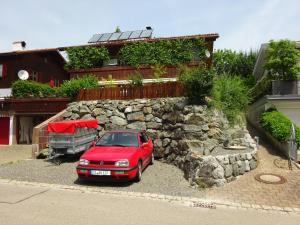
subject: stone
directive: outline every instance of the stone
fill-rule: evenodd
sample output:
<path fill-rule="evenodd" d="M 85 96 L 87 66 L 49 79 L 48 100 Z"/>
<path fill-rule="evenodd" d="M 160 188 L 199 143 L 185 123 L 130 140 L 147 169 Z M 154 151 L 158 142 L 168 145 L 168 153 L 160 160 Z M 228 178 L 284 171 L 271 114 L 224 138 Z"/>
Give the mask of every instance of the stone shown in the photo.
<path fill-rule="evenodd" d="M 231 177 L 233 172 L 233 168 L 232 165 L 225 165 L 224 168 L 224 174 L 225 178 L 227 178 Z"/>
<path fill-rule="evenodd" d="M 71 117 L 72 116 L 72 112 L 71 112 L 68 111 L 64 113 L 63 116 L 65 118 Z"/>
<path fill-rule="evenodd" d="M 100 115 L 96 117 L 97 120 L 99 125 L 104 125 L 109 122 L 108 118 L 104 115 Z"/>
<path fill-rule="evenodd" d="M 82 120 L 94 120 L 95 118 L 90 114 L 86 114 L 82 116 L 81 119 Z"/>
<path fill-rule="evenodd" d="M 162 125 L 161 123 L 153 122 L 147 122 L 146 124 L 147 128 L 154 129 L 159 129 L 163 126 Z"/>
<path fill-rule="evenodd" d="M 120 117 L 124 119 L 126 119 L 125 114 L 121 112 L 117 111 L 119 110 L 114 110 L 113 113 L 113 115 Z"/>
<path fill-rule="evenodd" d="M 172 148 L 176 148 L 178 145 L 178 143 L 174 140 L 172 140 L 170 145 Z"/>
<path fill-rule="evenodd" d="M 215 180 L 215 185 L 218 187 L 225 185 L 227 182 L 227 180 L 225 179 L 219 179 Z"/>
<path fill-rule="evenodd" d="M 257 161 L 253 159 L 249 161 L 249 165 L 251 170 L 255 169 L 257 166 Z"/>
<path fill-rule="evenodd" d="M 245 173 L 246 167 L 245 161 L 238 161 L 239 167 L 239 174 L 242 175 Z"/>
<path fill-rule="evenodd" d="M 80 118 L 81 117 L 77 114 L 73 113 L 70 119 L 72 120 L 76 120 Z"/>
<path fill-rule="evenodd" d="M 247 160 L 245 160 L 245 171 L 247 172 L 251 170 L 249 161 Z"/>
<path fill-rule="evenodd" d="M 239 175 L 239 166 L 237 162 L 234 162 L 232 165 L 232 171 L 233 169 L 232 173 L 234 177 L 235 175 L 235 177 Z"/>
<path fill-rule="evenodd" d="M 91 113 L 90 109 L 86 106 L 82 105 L 84 106 L 80 106 L 79 108 L 79 112 L 82 116 L 82 114 L 87 114 Z"/>
<path fill-rule="evenodd" d="M 212 177 L 216 179 L 220 179 L 224 178 L 224 171 L 223 167 L 219 165 L 219 166 L 212 171 Z"/>
<path fill-rule="evenodd" d="M 145 121 L 148 122 L 152 120 L 152 118 L 153 118 L 155 117 L 151 114 L 147 114 L 145 117 Z"/>
<path fill-rule="evenodd" d="M 159 148 L 163 146 L 163 144 L 161 140 L 162 139 L 155 139 L 154 142 L 154 147 Z"/>
<path fill-rule="evenodd" d="M 194 113 L 202 113 L 203 111 L 203 107 L 199 105 L 195 105 L 194 107 L 193 105 Z"/>
<path fill-rule="evenodd" d="M 152 112 L 152 108 L 150 107 L 144 107 L 143 110 L 144 113 L 147 114 L 151 114 Z"/>
<path fill-rule="evenodd" d="M 201 132 L 202 130 L 200 126 L 194 125 L 183 125 L 182 127 L 184 131 L 189 132 Z"/>
<path fill-rule="evenodd" d="M 73 113 L 79 113 L 79 107 L 78 106 L 75 106 L 71 107 L 72 114 Z"/>
<path fill-rule="evenodd" d="M 128 130 L 129 129 L 140 130 L 146 130 L 146 126 L 145 122 L 134 122 L 127 125 Z"/>
<path fill-rule="evenodd" d="M 166 147 L 168 144 L 169 146 L 169 144 L 171 141 L 172 140 L 168 138 L 164 138 L 162 144 L 163 147 Z"/>
<path fill-rule="evenodd" d="M 129 106 L 125 108 L 124 113 L 131 113 L 133 111 L 132 106 Z"/>
<path fill-rule="evenodd" d="M 251 153 L 246 153 L 246 158 L 247 160 L 251 160 L 252 158 Z"/>
<path fill-rule="evenodd" d="M 162 123 L 162 119 L 161 119 L 157 117 L 156 118 L 155 116 L 154 121 L 158 123 Z"/>
<path fill-rule="evenodd" d="M 127 114 L 127 119 L 129 122 L 132 121 L 141 121 L 141 122 L 145 121 L 145 118 L 143 112 L 142 112 L 138 111 L 140 112 L 135 112 Z"/>
<path fill-rule="evenodd" d="M 94 108 L 92 112 L 92 115 L 96 117 L 100 115 L 101 114 L 105 115 L 106 113 L 106 111 L 101 108 Z"/>
<path fill-rule="evenodd" d="M 119 126 L 123 126 L 127 125 L 127 121 L 125 119 L 118 116 L 111 116 L 110 119 L 111 123 L 112 123 Z"/>

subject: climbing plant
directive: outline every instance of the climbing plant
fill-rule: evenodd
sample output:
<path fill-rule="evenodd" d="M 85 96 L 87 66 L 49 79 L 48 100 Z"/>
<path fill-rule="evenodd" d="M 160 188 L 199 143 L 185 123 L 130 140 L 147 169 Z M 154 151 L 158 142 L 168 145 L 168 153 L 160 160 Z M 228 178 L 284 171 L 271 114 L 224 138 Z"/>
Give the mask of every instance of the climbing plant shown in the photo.
<path fill-rule="evenodd" d="M 205 57 L 206 44 L 204 38 L 198 38 L 196 39 L 172 40 L 163 40 L 152 42 L 139 42 L 129 43 L 123 46 L 120 50 L 120 54 L 121 60 L 127 64 L 132 66 L 137 67 L 143 64 L 148 65 L 174 65 L 182 63 L 188 62 L 194 59 L 200 60 Z"/>
<path fill-rule="evenodd" d="M 105 60 L 109 59 L 109 53 L 107 48 L 103 46 L 97 47 L 86 46 L 84 47 L 71 47 L 66 49 L 69 61 L 67 62 L 66 67 L 68 69 L 83 69 L 95 67 L 98 65 L 100 65 L 103 60 Z"/>

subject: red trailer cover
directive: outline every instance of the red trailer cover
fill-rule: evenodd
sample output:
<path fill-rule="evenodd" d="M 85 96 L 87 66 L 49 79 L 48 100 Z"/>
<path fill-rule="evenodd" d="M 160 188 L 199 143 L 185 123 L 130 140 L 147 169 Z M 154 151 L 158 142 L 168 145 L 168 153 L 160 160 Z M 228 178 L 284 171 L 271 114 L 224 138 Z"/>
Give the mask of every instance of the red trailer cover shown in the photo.
<path fill-rule="evenodd" d="M 48 132 L 67 133 L 71 133 L 71 134 L 75 133 L 76 126 L 77 127 L 81 127 L 96 128 L 98 127 L 98 123 L 97 120 L 69 120 L 69 121 L 51 122 L 48 123 Z"/>

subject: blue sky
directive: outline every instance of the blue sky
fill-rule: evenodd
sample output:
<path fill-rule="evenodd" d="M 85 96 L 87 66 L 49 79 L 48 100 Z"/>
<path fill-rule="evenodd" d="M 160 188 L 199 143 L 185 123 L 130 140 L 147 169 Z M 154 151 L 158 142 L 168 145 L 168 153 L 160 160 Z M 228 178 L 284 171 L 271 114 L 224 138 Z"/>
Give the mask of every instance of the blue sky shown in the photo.
<path fill-rule="evenodd" d="M 11 50 L 11 42 L 18 40 L 26 40 L 28 49 L 66 46 L 80 44 L 85 44 L 94 33 L 113 32 L 118 24 L 122 31 L 142 29 L 149 25 L 154 27 L 154 37 L 210 33 L 219 33 L 220 37 L 215 44 L 215 48 L 228 48 L 240 50 L 258 49 L 261 43 L 274 39 L 288 38 L 294 40 L 300 40 L 300 30 L 299 26 L 300 16 L 300 0 L 186 0 L 93 0 L 25 0 L 21 1 L 13 0 L 1 0 L 0 5 L 1 10 L 0 29 L 0 52 Z"/>

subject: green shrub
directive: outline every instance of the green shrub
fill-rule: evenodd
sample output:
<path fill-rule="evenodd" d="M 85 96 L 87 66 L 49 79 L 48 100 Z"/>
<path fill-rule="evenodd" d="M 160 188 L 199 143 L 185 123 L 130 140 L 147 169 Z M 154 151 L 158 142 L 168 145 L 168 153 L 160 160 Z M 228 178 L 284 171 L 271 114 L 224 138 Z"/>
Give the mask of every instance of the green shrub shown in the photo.
<path fill-rule="evenodd" d="M 156 82 L 160 82 L 162 81 L 161 79 L 164 74 L 166 74 L 166 70 L 165 67 L 158 64 L 157 64 L 153 66 L 151 66 L 151 68 L 153 71 L 153 79 L 157 80 L 156 81 Z"/>
<path fill-rule="evenodd" d="M 128 77 L 128 78 L 130 81 L 132 85 L 138 86 L 142 86 L 143 84 L 143 77 L 142 73 L 138 72 L 135 72 L 131 74 Z"/>
<path fill-rule="evenodd" d="M 227 49 L 223 49 L 225 50 L 218 50 L 213 53 L 213 64 L 217 74 L 219 75 L 223 75 L 223 74 L 236 76 L 247 77 L 252 76 L 253 69 L 256 62 L 257 53 L 252 51 L 248 52 L 238 52 Z"/>
<path fill-rule="evenodd" d="M 40 98 L 47 97 L 51 97 L 55 96 L 55 90 L 48 85 L 49 84 L 44 84 L 33 81 L 27 80 L 16 80 L 12 85 L 12 96 L 17 98 L 36 97 L 42 97 Z"/>
<path fill-rule="evenodd" d="M 205 65 L 200 65 L 199 67 L 195 68 L 188 68 L 186 67 L 181 70 L 178 77 L 179 81 L 183 82 L 185 86 L 187 96 L 190 102 L 191 103 L 195 104 L 204 103 L 205 101 L 205 97 L 209 95 L 211 91 L 213 84 L 213 78 L 214 74 L 212 70 L 208 69 Z"/>
<path fill-rule="evenodd" d="M 102 60 L 106 60 L 109 59 L 109 53 L 107 48 L 103 46 L 98 47 L 94 47 L 89 46 L 85 47 L 71 47 L 66 49 L 67 54 L 69 60 L 66 65 L 66 69 L 83 69 L 95 67 L 101 65 Z"/>
<path fill-rule="evenodd" d="M 244 110 L 248 103 L 249 103 L 250 99 L 248 95 L 248 89 L 241 78 L 237 76 L 229 76 L 223 75 L 214 79 L 214 85 L 212 93 L 213 99 L 213 104 L 219 108 L 222 109 L 229 121 L 229 122 L 233 123 L 237 116 Z"/>
<path fill-rule="evenodd" d="M 262 114 L 260 119 L 260 123 L 264 129 L 274 137 L 274 138 L 283 143 L 287 141 L 289 141 L 288 140 L 290 136 L 291 126 L 292 122 L 285 115 L 280 112 L 276 111 L 272 111 L 270 112 L 266 112 Z M 296 136 L 297 147 L 299 148 L 300 146 L 300 128 L 295 126 Z"/>
<path fill-rule="evenodd" d="M 300 54 L 296 47 L 296 43 L 292 41 L 288 40 L 283 40 L 275 41 L 271 40 L 267 47 L 266 56 L 266 61 L 265 68 L 269 70 L 269 72 L 272 76 L 274 78 L 278 80 L 297 80 L 297 75 L 300 71 L 300 66 L 297 64 L 300 58 Z"/>
<path fill-rule="evenodd" d="M 98 79 L 94 76 L 90 74 L 88 74 L 84 76 L 79 78 L 74 78 L 70 80 L 64 81 L 62 85 L 60 87 L 56 88 L 56 91 L 59 96 L 69 97 L 71 98 L 75 98 L 81 89 L 86 88 L 93 88 L 98 86 Z"/>

